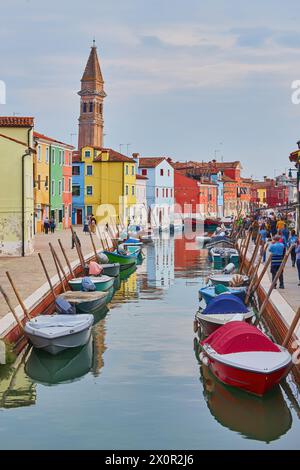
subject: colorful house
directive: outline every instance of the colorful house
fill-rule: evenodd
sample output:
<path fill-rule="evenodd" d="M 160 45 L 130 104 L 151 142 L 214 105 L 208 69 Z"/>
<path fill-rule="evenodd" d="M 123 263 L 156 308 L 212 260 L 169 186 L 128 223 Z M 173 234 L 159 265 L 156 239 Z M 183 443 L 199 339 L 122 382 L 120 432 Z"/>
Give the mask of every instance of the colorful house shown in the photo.
<path fill-rule="evenodd" d="M 83 147 L 81 151 L 80 160 L 77 158 L 73 164 L 73 175 L 74 173 L 74 167 L 78 167 L 78 161 L 82 163 L 82 169 L 84 173 L 83 182 L 84 204 L 84 216 L 87 217 L 93 214 L 99 222 L 108 216 L 114 218 L 118 224 L 120 220 L 127 223 L 128 218 L 134 219 L 134 212 L 136 201 L 136 173 L 134 160 L 111 149 L 104 149 L 89 147 Z M 74 191 L 80 189 L 80 183 L 74 181 L 73 188 L 73 198 L 74 196 Z M 82 203 L 82 199 L 79 201 L 74 199 L 74 207 L 78 208 L 78 202 Z M 77 172 L 81 170 L 76 169 Z"/>
<path fill-rule="evenodd" d="M 72 221 L 72 159 L 73 147 L 69 147 L 64 149 L 62 179 L 63 184 L 62 185 L 62 200 L 64 209 L 63 214 L 63 228 L 66 229 L 71 227 Z"/>
<path fill-rule="evenodd" d="M 82 225 L 86 217 L 84 199 L 84 180 L 85 164 L 81 161 L 81 157 L 79 152 L 73 152 L 72 171 L 72 224 L 77 225 L 75 224 Z"/>
<path fill-rule="evenodd" d="M 32 241 L 34 233 L 34 205 L 33 182 L 33 157 L 35 150 L 33 147 L 33 133 L 34 119 L 31 117 L 0 117 L 0 158 L 2 162 L 0 177 L 0 256 L 23 256 L 33 253 L 33 248 Z"/>
<path fill-rule="evenodd" d="M 137 224 L 144 226 L 147 224 L 148 215 L 147 206 L 147 184 L 148 178 L 139 174 L 136 174 L 136 202 L 135 213 L 134 218 Z"/>
<path fill-rule="evenodd" d="M 152 218 L 151 225 L 163 229 L 167 228 L 174 223 L 174 169 L 169 160 L 165 157 L 141 157 L 137 154 L 135 159 L 137 162 L 139 174 L 148 178 L 147 189 L 148 222 L 150 220 L 150 214 Z"/>
<path fill-rule="evenodd" d="M 34 131 L 34 140 L 36 152 L 34 156 L 34 225 L 35 233 L 39 233 L 43 231 L 43 221 L 46 217 L 50 217 L 49 187 L 50 175 L 50 147 L 51 143 L 47 137 Z"/>

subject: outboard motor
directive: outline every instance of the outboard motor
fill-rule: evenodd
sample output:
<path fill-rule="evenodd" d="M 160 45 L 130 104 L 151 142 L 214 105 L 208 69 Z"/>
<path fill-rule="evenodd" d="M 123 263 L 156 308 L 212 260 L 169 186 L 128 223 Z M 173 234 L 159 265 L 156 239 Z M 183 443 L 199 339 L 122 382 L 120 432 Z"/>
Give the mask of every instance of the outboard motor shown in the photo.
<path fill-rule="evenodd" d="M 84 277 L 82 280 L 82 286 L 81 290 L 84 292 L 92 292 L 96 291 L 96 287 L 95 285 L 89 277 Z"/>
<path fill-rule="evenodd" d="M 230 263 L 226 265 L 223 271 L 224 274 L 231 274 L 235 271 L 235 267 L 234 263 Z"/>
<path fill-rule="evenodd" d="M 75 306 L 70 304 L 69 302 L 64 299 L 60 297 L 57 297 L 55 301 L 57 313 L 60 314 L 68 314 L 72 315 L 76 314 L 76 308 Z"/>

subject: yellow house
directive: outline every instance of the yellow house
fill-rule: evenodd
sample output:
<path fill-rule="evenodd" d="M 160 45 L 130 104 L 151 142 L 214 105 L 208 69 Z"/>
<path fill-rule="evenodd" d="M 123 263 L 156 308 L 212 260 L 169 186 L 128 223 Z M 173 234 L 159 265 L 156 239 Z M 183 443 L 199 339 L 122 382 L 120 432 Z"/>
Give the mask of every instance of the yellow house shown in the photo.
<path fill-rule="evenodd" d="M 33 182 L 33 156 L 35 152 L 33 148 L 33 131 L 34 119 L 31 117 L 0 117 L 0 156 L 1 162 L 0 185 L 0 255 L 5 256 L 24 256 L 33 252 L 32 241 L 34 233 L 33 227 L 34 215 Z"/>
<path fill-rule="evenodd" d="M 266 206 L 267 197 L 266 192 L 267 194 L 267 191 L 265 187 L 260 187 L 262 188 L 257 188 L 257 194 L 259 201 L 259 205 L 263 207 L 265 204 Z"/>
<path fill-rule="evenodd" d="M 36 154 L 34 156 L 34 192 L 35 226 L 35 232 L 39 233 L 42 232 L 43 221 L 46 217 L 50 218 L 49 209 L 49 189 L 50 167 L 50 159 L 49 155 L 50 151 L 50 143 L 46 136 L 45 136 L 34 131 L 34 137 Z"/>
<path fill-rule="evenodd" d="M 82 162 L 84 162 L 84 198 L 85 212 L 87 216 L 94 214 L 98 222 L 112 216 L 118 224 L 120 220 L 127 222 L 129 217 L 134 218 L 134 207 L 136 203 L 136 168 L 134 160 L 111 149 L 104 149 L 89 147 L 82 148 Z"/>

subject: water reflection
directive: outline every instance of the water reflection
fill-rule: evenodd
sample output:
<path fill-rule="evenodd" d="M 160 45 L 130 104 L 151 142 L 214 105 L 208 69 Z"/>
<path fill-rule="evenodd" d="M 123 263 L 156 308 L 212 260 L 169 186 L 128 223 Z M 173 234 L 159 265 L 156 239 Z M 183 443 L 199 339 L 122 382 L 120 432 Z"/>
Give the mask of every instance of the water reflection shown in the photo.
<path fill-rule="evenodd" d="M 13 365 L 1 365 L 0 370 L 0 408 L 15 408 L 34 405 L 36 402 L 36 386 L 26 374 L 25 369 L 25 364 L 28 354 L 29 349 L 25 349 L 18 357 Z"/>
<path fill-rule="evenodd" d="M 156 240 L 155 244 L 148 246 L 147 253 L 147 283 L 148 287 L 167 289 L 174 283 L 174 238 L 172 237 L 167 239 L 161 238 Z"/>

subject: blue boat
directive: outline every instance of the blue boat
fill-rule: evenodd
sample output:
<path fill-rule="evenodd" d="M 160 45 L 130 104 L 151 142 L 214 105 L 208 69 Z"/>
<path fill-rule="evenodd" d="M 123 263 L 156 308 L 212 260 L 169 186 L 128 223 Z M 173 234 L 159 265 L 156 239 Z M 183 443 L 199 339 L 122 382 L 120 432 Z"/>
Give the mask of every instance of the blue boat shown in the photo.
<path fill-rule="evenodd" d="M 203 298 L 207 305 L 215 298 L 220 294 L 216 293 L 215 288 L 217 286 L 208 286 L 210 287 L 206 287 L 199 289 L 199 301 Z M 228 287 L 228 291 L 227 292 L 233 295 L 234 295 L 243 301 L 245 300 L 247 290 L 245 287 L 241 287 L 235 288 Z"/>

